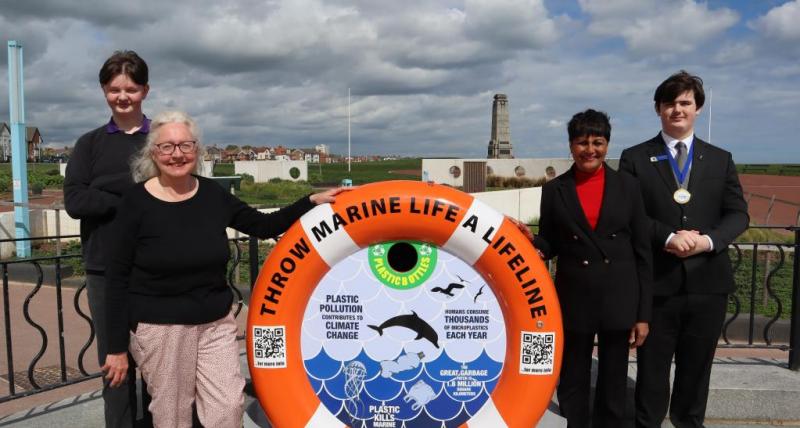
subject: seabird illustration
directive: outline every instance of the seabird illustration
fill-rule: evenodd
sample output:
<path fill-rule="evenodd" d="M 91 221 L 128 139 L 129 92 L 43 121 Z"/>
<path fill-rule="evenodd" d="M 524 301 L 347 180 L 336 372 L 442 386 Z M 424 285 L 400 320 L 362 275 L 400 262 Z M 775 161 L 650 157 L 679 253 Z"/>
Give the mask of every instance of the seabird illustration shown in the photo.
<path fill-rule="evenodd" d="M 475 295 L 474 299 L 474 303 L 477 303 L 477 298 L 481 295 L 483 294 L 483 290 L 485 286 L 485 283 L 484 285 L 480 287 L 479 292 Z"/>
<path fill-rule="evenodd" d="M 382 336 L 384 329 L 391 327 L 404 327 L 418 333 L 414 340 L 418 340 L 423 338 L 428 340 L 437 348 L 439 348 L 438 341 L 438 335 L 431 325 L 417 315 L 413 310 L 411 315 L 399 315 L 391 318 L 383 322 L 380 326 L 368 325 L 368 327 L 378 332 L 378 334 Z"/>
<path fill-rule="evenodd" d="M 461 283 L 465 282 L 469 283 L 469 281 L 467 280 L 465 280 L 458 275 L 456 275 L 459 280 L 459 282 L 463 282 Z"/>
<path fill-rule="evenodd" d="M 454 295 L 453 293 L 453 289 L 461 289 L 465 287 L 463 284 L 455 283 L 450 283 L 446 288 L 436 287 L 431 288 L 431 292 L 441 292 L 439 293 L 445 294 L 451 297 L 455 296 Z"/>

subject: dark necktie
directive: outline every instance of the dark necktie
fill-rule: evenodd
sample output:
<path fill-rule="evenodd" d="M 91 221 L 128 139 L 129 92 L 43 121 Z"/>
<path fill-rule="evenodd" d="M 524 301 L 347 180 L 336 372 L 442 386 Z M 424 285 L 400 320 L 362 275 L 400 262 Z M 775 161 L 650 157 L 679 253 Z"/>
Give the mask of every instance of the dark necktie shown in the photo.
<path fill-rule="evenodd" d="M 679 171 L 683 171 L 687 158 L 687 154 L 686 145 L 680 140 L 675 147 L 677 152 L 676 155 L 676 159 L 678 166 Z"/>

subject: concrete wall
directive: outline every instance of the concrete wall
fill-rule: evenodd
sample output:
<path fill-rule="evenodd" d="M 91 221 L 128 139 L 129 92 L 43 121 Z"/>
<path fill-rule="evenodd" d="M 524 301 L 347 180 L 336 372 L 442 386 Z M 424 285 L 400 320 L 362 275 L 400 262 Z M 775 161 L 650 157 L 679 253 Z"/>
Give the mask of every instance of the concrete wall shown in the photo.
<path fill-rule="evenodd" d="M 60 217 L 60 236 L 80 235 L 80 221 L 72 218 L 63 210 L 43 209 L 30 210 L 30 216 L 31 236 L 57 236 L 57 231 L 56 220 Z M 0 239 L 11 239 L 15 238 L 14 217 L 13 212 L 0 213 Z M 16 248 L 14 243 L 2 243 L 0 246 L 0 259 L 6 259 L 16 254 Z M 242 234 L 238 234 L 234 229 L 228 229 L 227 232 L 229 238 L 248 235 Z M 275 208 L 258 210 L 266 213 L 278 210 Z M 76 237 L 72 240 L 80 239 Z"/>
<path fill-rule="evenodd" d="M 32 209 L 29 213 L 29 223 L 31 236 L 56 236 L 56 213 L 57 211 L 61 219 L 61 235 L 66 235 L 79 234 L 79 222 L 69 217 L 64 210 L 40 209 Z M 0 213 L 0 238 L 5 239 L 14 239 L 16 232 L 13 212 Z M 14 243 L 2 243 L 0 246 L 0 259 L 5 259 L 14 255 L 16 251 L 16 247 Z"/>
<path fill-rule="evenodd" d="M 520 173 L 524 170 L 522 177 L 533 179 L 544 177 L 546 168 L 551 165 L 555 170 L 556 176 L 566 172 L 571 166 L 573 162 L 571 158 L 553 158 L 549 159 L 422 159 L 422 180 L 429 181 L 459 187 L 463 186 L 464 161 L 486 161 L 487 169 L 491 169 L 491 175 L 511 177 L 518 176 L 516 168 L 521 167 Z M 612 168 L 618 168 L 618 159 L 608 159 L 607 161 Z M 457 167 L 460 171 L 460 175 L 456 178 L 451 172 L 451 167 Z"/>
<path fill-rule="evenodd" d="M 541 187 L 527 188 L 498 191 L 473 193 L 472 195 L 501 213 L 525 222 L 533 220 L 538 220 L 540 213 Z"/>
<path fill-rule="evenodd" d="M 208 177 L 213 177 L 213 170 L 214 162 L 212 161 L 201 161 L 202 163 L 201 176 Z"/>
<path fill-rule="evenodd" d="M 274 161 L 266 160 L 264 161 L 234 161 L 234 174 L 248 174 L 254 177 L 256 183 L 268 182 L 271 178 L 279 178 L 283 180 L 296 181 L 308 181 L 308 170 L 306 161 L 296 161 L 276 160 Z M 290 172 L 292 168 L 298 168 L 300 175 L 296 178 L 292 178 Z"/>

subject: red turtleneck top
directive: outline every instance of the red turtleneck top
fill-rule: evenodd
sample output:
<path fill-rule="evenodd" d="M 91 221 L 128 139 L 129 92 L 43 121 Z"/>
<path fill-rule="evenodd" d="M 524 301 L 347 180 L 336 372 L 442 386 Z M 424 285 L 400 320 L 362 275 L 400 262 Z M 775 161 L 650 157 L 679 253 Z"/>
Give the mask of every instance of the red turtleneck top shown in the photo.
<path fill-rule="evenodd" d="M 588 173 L 575 169 L 576 187 L 579 200 L 585 216 L 592 229 L 596 229 L 602 203 L 604 188 L 604 182 L 605 172 L 602 164 L 594 173 Z"/>

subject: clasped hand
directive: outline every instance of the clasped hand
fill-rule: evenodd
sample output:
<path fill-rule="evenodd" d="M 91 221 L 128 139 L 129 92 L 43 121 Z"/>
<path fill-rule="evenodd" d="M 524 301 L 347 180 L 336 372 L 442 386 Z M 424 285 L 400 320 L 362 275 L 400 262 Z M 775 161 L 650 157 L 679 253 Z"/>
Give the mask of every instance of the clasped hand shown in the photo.
<path fill-rule="evenodd" d="M 685 258 L 693 256 L 697 254 L 709 251 L 711 249 L 709 239 L 695 230 L 678 230 L 667 243 L 663 250 L 680 258 Z"/>

